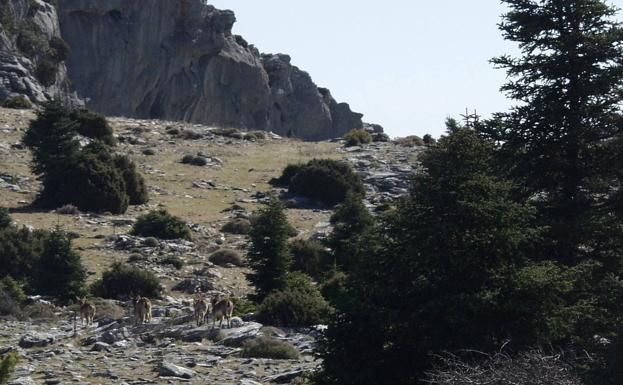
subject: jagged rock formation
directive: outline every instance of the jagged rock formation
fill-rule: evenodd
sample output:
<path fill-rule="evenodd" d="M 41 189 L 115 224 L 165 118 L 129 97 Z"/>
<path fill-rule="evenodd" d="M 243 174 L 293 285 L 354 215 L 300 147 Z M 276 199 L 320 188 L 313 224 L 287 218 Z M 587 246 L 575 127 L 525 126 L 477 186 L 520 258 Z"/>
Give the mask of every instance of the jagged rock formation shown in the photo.
<path fill-rule="evenodd" d="M 61 31 L 73 50 L 67 61 L 70 76 L 79 94 L 87 99 L 87 106 L 103 114 L 143 118 L 158 118 L 251 129 L 261 129 L 311 140 L 338 137 L 351 129 L 362 127 L 362 115 L 351 111 L 347 104 L 335 102 L 328 90 L 318 88 L 307 73 L 292 65 L 287 55 L 263 55 L 241 37 L 231 34 L 235 19 L 234 12 L 219 10 L 201 0 L 62 0 L 60 4 Z"/>
<path fill-rule="evenodd" d="M 64 61 L 67 48 L 60 37 L 60 29 L 56 9 L 53 4 L 40 0 L 0 0 L 0 101 L 20 95 L 26 95 L 33 103 L 40 103 L 55 97 L 59 97 L 73 104 L 80 104 L 79 100 L 75 94 L 71 92 Z"/>

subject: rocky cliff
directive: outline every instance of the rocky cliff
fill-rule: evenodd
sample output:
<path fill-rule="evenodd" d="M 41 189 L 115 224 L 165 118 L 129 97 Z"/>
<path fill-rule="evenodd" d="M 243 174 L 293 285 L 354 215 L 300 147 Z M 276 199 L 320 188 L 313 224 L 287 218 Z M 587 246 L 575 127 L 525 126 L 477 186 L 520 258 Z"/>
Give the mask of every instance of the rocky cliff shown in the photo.
<path fill-rule="evenodd" d="M 340 136 L 349 130 L 362 126 L 362 115 L 351 111 L 347 104 L 336 102 L 328 90 L 318 88 L 307 73 L 292 65 L 287 55 L 266 55 L 240 37 L 232 34 L 232 27 L 236 19 L 231 11 L 219 10 L 201 0 L 60 0 L 59 5 L 61 34 L 72 49 L 67 61 L 69 74 L 80 96 L 86 98 L 88 107 L 105 114 L 142 118 L 156 118 L 252 129 L 268 130 L 309 140 L 323 139 Z"/>
<path fill-rule="evenodd" d="M 20 95 L 26 95 L 33 103 L 40 103 L 54 97 L 59 97 L 74 104 L 80 104 L 79 99 L 70 90 L 70 86 L 64 61 L 70 50 L 60 36 L 60 29 L 56 9 L 53 4 L 40 0 L 0 0 L 0 101 Z"/>

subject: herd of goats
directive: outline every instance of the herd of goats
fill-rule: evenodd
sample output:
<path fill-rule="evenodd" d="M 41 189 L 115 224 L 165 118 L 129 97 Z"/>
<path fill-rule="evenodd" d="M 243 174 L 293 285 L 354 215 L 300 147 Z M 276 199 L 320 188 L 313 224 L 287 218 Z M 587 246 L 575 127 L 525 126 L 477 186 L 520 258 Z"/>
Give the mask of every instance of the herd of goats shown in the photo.
<path fill-rule="evenodd" d="M 194 318 L 198 326 L 204 324 L 206 318 L 211 310 L 213 324 L 211 325 L 214 329 L 217 320 L 219 320 L 219 328 L 221 328 L 224 320 L 226 320 L 227 327 L 231 328 L 231 320 L 234 308 L 233 302 L 228 298 L 222 299 L 218 297 L 213 297 L 210 302 L 203 292 L 197 292 L 193 298 Z M 152 317 L 152 303 L 150 299 L 137 294 L 132 300 L 134 312 L 134 317 L 135 325 L 138 325 L 150 322 Z M 91 325 L 95 316 L 96 310 L 96 306 L 85 299 L 76 297 L 79 307 L 80 317 L 82 325 Z"/>

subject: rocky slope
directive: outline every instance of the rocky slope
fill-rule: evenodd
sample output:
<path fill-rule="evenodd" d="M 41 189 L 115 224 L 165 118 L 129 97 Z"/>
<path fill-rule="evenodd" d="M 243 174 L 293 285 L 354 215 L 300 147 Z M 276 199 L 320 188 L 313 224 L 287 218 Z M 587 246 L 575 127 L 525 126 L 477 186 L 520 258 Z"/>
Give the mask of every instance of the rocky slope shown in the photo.
<path fill-rule="evenodd" d="M 234 12 L 219 10 L 201 0 L 155 0 L 133 1 L 111 0 L 64 0 L 60 2 L 60 24 L 63 36 L 72 48 L 67 64 L 70 76 L 79 94 L 87 99 L 88 107 L 107 115 L 178 120 L 221 126 L 266 130 L 310 140 L 338 137 L 351 129 L 362 127 L 362 115 L 351 111 L 347 104 L 336 102 L 328 90 L 317 87 L 307 73 L 292 65 L 288 56 L 262 54 L 241 37 L 231 34 L 235 19 Z"/>
<path fill-rule="evenodd" d="M 56 8 L 50 3 L 40 0 L 0 0 L 0 101 L 20 95 L 26 95 L 32 103 L 40 103 L 54 97 L 59 97 L 74 104 L 79 104 L 79 99 L 71 92 L 62 50 L 60 36 L 60 29 Z"/>
<path fill-rule="evenodd" d="M 215 249 L 224 248 L 238 251 L 245 261 L 249 243 L 247 236 L 224 233 L 221 226 L 234 218 L 247 218 L 265 202 L 269 194 L 283 192 L 267 184 L 288 164 L 318 158 L 344 159 L 350 161 L 365 181 L 369 207 L 377 206 L 404 192 L 421 148 L 400 146 L 390 142 L 345 149 L 340 142 L 304 142 L 271 135 L 259 136 L 181 122 L 119 118 L 108 119 L 118 140 L 117 151 L 131 155 L 145 176 L 150 192 L 150 203 L 140 206 L 132 206 L 124 216 L 89 213 L 60 214 L 28 208 L 40 186 L 29 168 L 30 154 L 19 141 L 35 113 L 31 110 L 0 109 L 0 205 L 11 208 L 11 215 L 18 225 L 47 229 L 60 226 L 77 236 L 73 243 L 92 279 L 96 278 L 115 261 L 124 261 L 156 274 L 167 290 L 165 297 L 155 303 L 153 323 L 141 326 L 132 325 L 131 304 L 112 301 L 98 302 L 95 326 L 79 327 L 74 336 L 72 308 L 47 307 L 41 300 L 34 300 L 34 314 L 23 320 L 0 318 L 0 355 L 12 349 L 22 358 L 9 384 L 44 384 L 73 383 L 80 384 L 213 383 L 239 385 L 290 383 L 302 371 L 313 371 L 321 362 L 313 355 L 318 333 L 315 328 L 285 329 L 263 327 L 244 314 L 221 337 L 208 326 L 196 327 L 190 318 L 194 288 L 201 287 L 203 291 L 229 293 L 235 297 L 244 296 L 252 290 L 245 277 L 249 270 L 247 266 L 215 265 L 207 258 Z M 161 206 L 189 222 L 193 233 L 193 242 L 177 240 L 153 242 L 127 234 L 136 216 Z M 292 197 L 287 209 L 288 218 L 302 238 L 323 238 L 330 230 L 329 219 L 332 212 L 325 207 L 306 204 L 301 197 Z M 241 343 L 259 335 L 268 335 L 292 343 L 301 354 L 300 358 L 289 360 L 240 358 Z M 185 154 L 200 154 L 208 163 L 201 167 L 181 163 Z M 162 262 L 163 258 L 174 256 L 185 262 L 180 269 Z"/>

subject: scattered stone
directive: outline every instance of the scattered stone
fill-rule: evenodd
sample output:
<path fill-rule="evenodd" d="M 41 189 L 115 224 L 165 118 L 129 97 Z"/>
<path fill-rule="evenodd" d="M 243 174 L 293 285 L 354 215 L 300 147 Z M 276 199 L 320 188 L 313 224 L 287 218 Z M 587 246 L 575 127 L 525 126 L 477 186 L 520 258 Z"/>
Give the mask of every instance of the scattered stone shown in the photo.
<path fill-rule="evenodd" d="M 158 370 L 160 376 L 165 377 L 175 377 L 180 378 L 189 379 L 193 378 L 196 374 L 196 372 L 190 369 L 187 369 L 168 362 L 162 362 Z"/>
<path fill-rule="evenodd" d="M 36 347 L 45 347 L 55 342 L 55 337 L 50 335 L 36 335 L 27 335 L 22 337 L 19 342 L 19 346 L 26 349 Z"/>

